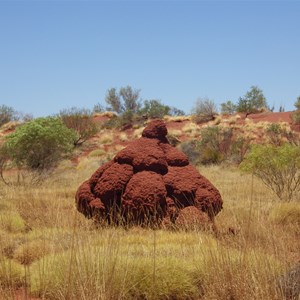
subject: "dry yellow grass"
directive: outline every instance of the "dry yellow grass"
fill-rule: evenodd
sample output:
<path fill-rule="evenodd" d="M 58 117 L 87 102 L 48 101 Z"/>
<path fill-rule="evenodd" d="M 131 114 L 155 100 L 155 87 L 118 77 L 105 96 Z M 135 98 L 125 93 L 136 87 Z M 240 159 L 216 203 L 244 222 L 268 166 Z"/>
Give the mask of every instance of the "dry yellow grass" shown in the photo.
<path fill-rule="evenodd" d="M 267 299 L 283 299 L 276 287 L 275 280 L 286 269 L 299 260 L 300 247 L 298 218 L 299 214 L 299 203 L 290 203 L 280 207 L 277 200 L 263 184 L 249 175 L 241 175 L 237 169 L 219 166 L 201 167 L 200 172 L 215 184 L 223 196 L 224 208 L 215 220 L 220 233 L 216 236 L 213 232 L 195 229 L 188 231 L 153 230 L 138 228 L 127 230 L 120 228 L 97 228 L 75 210 L 74 195 L 79 184 L 96 169 L 86 161 L 85 167 L 56 174 L 40 186 L 12 188 L 1 186 L 0 215 L 10 217 L 0 222 L 0 271 L 0 299 L 4 294 L 7 299 L 14 299 L 10 290 L 27 285 L 27 293 L 46 299 L 190 299 Z"/>
<path fill-rule="evenodd" d="M 173 136 L 176 137 L 181 137 L 182 135 L 182 131 L 178 129 L 170 129 L 169 131 L 168 129 L 168 134 Z"/>
<path fill-rule="evenodd" d="M 124 132 L 122 132 L 121 134 L 120 132 L 119 139 L 124 142 L 127 141 L 128 141 L 128 137 L 126 133 Z"/>
<path fill-rule="evenodd" d="M 135 129 L 133 133 L 133 138 L 136 139 L 141 137 L 142 135 L 142 133 L 145 127 L 141 127 L 136 129 Z"/>
<path fill-rule="evenodd" d="M 100 134 L 98 141 L 101 144 L 99 145 L 104 144 L 111 144 L 113 140 L 113 131 L 108 131 L 106 130 L 105 132 Z"/>
<path fill-rule="evenodd" d="M 163 119 L 166 121 L 181 122 L 186 121 L 190 121 L 192 120 L 192 116 L 188 115 L 184 116 L 171 116 L 166 115 Z"/>

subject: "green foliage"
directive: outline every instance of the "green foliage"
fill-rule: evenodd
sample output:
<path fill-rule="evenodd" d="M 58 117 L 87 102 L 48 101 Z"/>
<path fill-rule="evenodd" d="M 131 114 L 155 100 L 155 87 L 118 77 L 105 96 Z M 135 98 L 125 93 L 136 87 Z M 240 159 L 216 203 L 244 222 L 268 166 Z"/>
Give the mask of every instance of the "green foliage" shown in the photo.
<path fill-rule="evenodd" d="M 295 124 L 300 124 L 300 95 L 297 99 L 297 100 L 294 105 L 295 105 L 296 109 L 296 110 L 297 111 L 293 112 L 292 117 L 294 125 Z"/>
<path fill-rule="evenodd" d="M 143 255 L 136 260 L 136 254 L 132 254 L 130 244 L 128 247 L 129 255 L 125 253 L 117 253 L 122 245 L 117 245 L 112 241 L 116 249 L 112 248 L 112 245 L 105 245 L 106 249 L 102 246 L 98 247 L 92 246 L 76 249 L 73 255 L 74 263 L 69 259 L 73 259 L 70 252 L 63 252 L 58 255 L 53 255 L 45 256 L 42 261 L 33 262 L 31 270 L 31 290 L 33 294 L 42 298 L 61 299 L 81 299 L 83 294 L 86 299 L 97 299 L 187 299 L 196 297 L 199 291 L 192 273 L 184 263 L 179 259 L 169 258 L 166 256 L 155 256 L 157 266 L 153 265 L 153 258 L 148 255 Z M 66 277 L 71 281 L 66 284 Z"/>
<path fill-rule="evenodd" d="M 192 111 L 194 116 L 193 117 L 193 121 L 198 124 L 198 123 L 202 123 L 207 122 L 214 119 L 217 112 L 217 109 L 215 104 L 214 101 L 207 98 L 199 98 L 196 102 L 196 103 Z"/>
<path fill-rule="evenodd" d="M 126 128 L 130 127 L 134 124 L 138 123 L 142 123 L 146 118 L 161 118 L 166 115 L 174 115 L 172 116 L 184 115 L 183 111 L 174 107 L 170 107 L 161 103 L 160 101 L 155 99 L 142 101 L 140 99 L 140 90 L 134 89 L 130 86 L 125 86 L 127 87 L 122 87 L 118 92 L 116 88 L 112 88 L 107 91 L 105 100 L 108 105 L 107 109 L 114 111 L 118 113 L 117 117 L 112 119 L 105 123 L 104 128 Z"/>
<path fill-rule="evenodd" d="M 71 107 L 73 108 L 63 110 L 59 113 L 60 117 L 67 128 L 72 129 L 76 132 L 76 136 L 73 142 L 75 146 L 83 144 L 86 140 L 90 138 L 96 134 L 98 130 L 96 125 L 94 121 L 92 112 L 87 109 L 80 109 L 75 107 Z"/>
<path fill-rule="evenodd" d="M 268 125 L 266 129 L 266 133 L 268 138 L 268 142 L 273 145 L 276 146 L 280 146 L 287 142 L 291 143 L 289 144 L 299 145 L 299 139 L 298 135 L 294 132 L 290 130 L 288 130 L 284 127 L 277 123 L 272 123 Z"/>
<path fill-rule="evenodd" d="M 130 86 L 125 86 L 127 87 L 122 87 L 119 92 L 124 104 L 124 111 L 130 111 L 134 113 L 137 113 L 140 107 L 139 97 L 140 91 L 141 90 L 134 89 Z"/>
<path fill-rule="evenodd" d="M 218 126 L 211 126 L 201 129 L 201 138 L 199 141 L 191 142 L 182 145 L 182 150 L 191 160 L 194 164 L 200 163 L 205 165 L 208 164 L 218 164 L 225 161 L 228 161 L 235 164 L 239 164 L 244 158 L 250 147 L 250 139 L 243 136 L 235 135 L 233 133 L 233 128 L 226 128 Z"/>
<path fill-rule="evenodd" d="M 294 105 L 298 111 L 299 109 L 300 111 L 300 96 L 296 98 L 298 99 L 297 100 Z"/>
<path fill-rule="evenodd" d="M 192 140 L 193 141 L 187 141 L 180 144 L 180 150 L 185 154 L 186 154 L 189 160 L 192 164 L 197 165 L 199 161 L 200 155 L 200 153 L 196 146 L 197 146 L 197 144 L 196 142 Z"/>
<path fill-rule="evenodd" d="M 264 95 L 263 96 L 263 91 L 256 86 L 252 86 L 248 92 L 244 95 L 244 97 L 239 98 L 239 100 L 237 106 L 237 110 L 238 112 L 242 112 L 248 114 L 252 113 L 256 113 L 265 108 L 267 108 L 267 101 Z"/>
<path fill-rule="evenodd" d="M 1 126 L 11 121 L 18 119 L 16 111 L 11 107 L 5 105 L 1 105 L 0 108 L 0 126 Z"/>
<path fill-rule="evenodd" d="M 6 137 L 5 146 L 6 153 L 9 157 L 19 168 L 24 168 L 39 171 L 48 170 L 56 165 L 59 160 L 63 157 L 63 155 L 69 152 L 73 149 L 73 142 L 75 138 L 75 134 L 73 130 L 67 128 L 59 118 L 51 117 L 44 118 L 39 118 L 24 124 L 16 129 L 16 131 Z"/>
<path fill-rule="evenodd" d="M 157 100 L 145 100 L 142 109 L 140 110 L 140 114 L 147 116 L 147 118 L 162 118 L 166 115 L 170 114 L 171 108 L 168 106 L 163 104 L 159 101 Z"/>
<path fill-rule="evenodd" d="M 119 114 L 123 112 L 124 109 L 122 104 L 121 101 L 120 96 L 116 89 L 117 88 L 112 88 L 108 90 L 105 98 L 105 102 L 109 105 L 108 108 L 108 110 L 110 110 L 114 111 Z"/>
<path fill-rule="evenodd" d="M 279 199 L 289 201 L 298 195 L 300 190 L 300 148 L 296 146 L 287 143 L 279 147 L 276 147 L 272 145 L 254 145 L 243 161 L 240 166 L 241 170 L 252 173 L 256 176 L 261 179 L 264 184 L 268 187 L 277 195 Z"/>
<path fill-rule="evenodd" d="M 139 96 L 140 90 L 136 90 L 134 89 L 130 86 L 125 86 L 127 87 L 121 87 L 119 91 L 118 92 L 116 88 L 112 88 L 108 90 L 106 95 L 105 100 L 108 105 L 108 110 L 111 110 L 117 112 L 118 114 L 122 114 L 125 112 L 130 111 L 134 113 L 137 113 L 140 107 Z"/>
<path fill-rule="evenodd" d="M 295 111 L 292 115 L 293 123 L 296 124 L 300 124 L 300 110 Z"/>
<path fill-rule="evenodd" d="M 238 164 L 240 164 L 243 160 L 246 154 L 250 148 L 250 144 L 251 140 L 249 138 L 242 136 L 236 136 L 232 143 L 231 148 L 230 160 L 235 163 Z"/>
<path fill-rule="evenodd" d="M 237 107 L 232 101 L 228 100 L 227 102 L 223 103 L 221 103 L 221 112 L 222 114 L 226 114 L 230 115 L 235 113 L 237 109 Z"/>
<path fill-rule="evenodd" d="M 213 126 L 202 129 L 201 134 L 201 139 L 198 143 L 196 147 L 200 154 L 200 162 L 203 164 L 216 164 L 222 162 L 226 158 L 229 153 L 231 143 L 232 139 L 232 129 L 227 129 L 221 128 L 217 126 Z"/>
<path fill-rule="evenodd" d="M 120 115 L 110 122 L 106 122 L 108 123 L 104 126 L 111 128 L 126 127 L 130 127 L 134 121 L 135 121 L 141 106 L 140 102 L 139 97 L 140 90 L 134 90 L 131 86 L 121 87 L 118 92 L 115 87 L 108 90 L 105 100 L 108 105 L 109 105 L 107 109 L 114 111 Z"/>

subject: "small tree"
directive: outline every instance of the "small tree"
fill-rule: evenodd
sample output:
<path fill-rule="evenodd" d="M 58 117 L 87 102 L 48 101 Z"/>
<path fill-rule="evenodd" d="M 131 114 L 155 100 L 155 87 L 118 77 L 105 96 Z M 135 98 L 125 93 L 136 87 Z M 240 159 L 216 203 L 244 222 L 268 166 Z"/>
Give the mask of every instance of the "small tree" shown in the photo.
<path fill-rule="evenodd" d="M 267 101 L 264 95 L 263 96 L 263 91 L 256 86 L 252 86 L 248 92 L 244 95 L 244 97 L 239 98 L 239 100 L 237 106 L 237 111 L 240 112 L 246 113 L 246 115 L 253 113 L 256 113 L 267 107 Z"/>
<path fill-rule="evenodd" d="M 221 114 L 226 114 L 231 115 L 235 113 L 237 109 L 237 107 L 232 101 L 228 100 L 227 102 L 223 103 L 221 103 Z"/>
<path fill-rule="evenodd" d="M 6 105 L 1 105 L 0 108 L 0 126 L 1 126 L 11 121 L 14 121 L 18 119 L 17 113 L 13 108 Z"/>
<path fill-rule="evenodd" d="M 286 143 L 280 147 L 276 147 L 272 145 L 256 145 L 252 146 L 251 150 L 240 165 L 241 170 L 252 173 L 256 176 L 277 195 L 279 199 L 288 201 L 292 200 L 294 196 L 299 195 L 300 189 L 300 147 L 292 145 Z"/>
<path fill-rule="evenodd" d="M 294 124 L 300 124 L 300 95 L 297 99 L 297 100 L 294 105 L 295 105 L 296 109 L 296 110 L 297 111 L 293 112 L 292 117 Z"/>
<path fill-rule="evenodd" d="M 195 123 L 202 123 L 207 122 L 214 119 L 217 112 L 217 109 L 215 104 L 214 101 L 207 98 L 199 98 L 196 102 L 196 103 L 192 111 L 194 115 L 193 119 Z"/>
<path fill-rule="evenodd" d="M 147 116 L 147 118 L 162 118 L 166 115 L 170 114 L 171 109 L 170 108 L 170 107 L 163 104 L 158 100 L 145 100 L 142 108 L 140 111 L 141 114 Z"/>
<path fill-rule="evenodd" d="M 140 104 L 139 98 L 140 90 L 134 89 L 130 86 L 126 86 L 121 88 L 119 93 L 123 101 L 124 105 L 124 111 L 130 111 L 134 113 L 137 113 L 141 105 Z"/>
<path fill-rule="evenodd" d="M 52 169 L 62 157 L 73 149 L 73 143 L 75 136 L 75 134 L 73 130 L 67 128 L 59 118 L 51 117 L 47 117 L 45 118 L 39 118 L 24 124 L 17 128 L 15 132 L 6 137 L 4 146 L 5 148 L 5 152 L 9 158 L 19 169 L 22 168 L 29 169 L 34 171 L 41 172 Z"/>
<path fill-rule="evenodd" d="M 73 129 L 76 133 L 76 137 L 75 137 L 73 142 L 76 147 L 84 143 L 88 139 L 95 135 L 98 129 L 94 121 L 92 112 L 87 109 L 81 109 L 73 107 L 69 109 L 62 110 L 59 115 L 63 122 L 69 129 Z"/>
<path fill-rule="evenodd" d="M 120 96 L 116 89 L 117 88 L 112 88 L 108 90 L 105 98 L 105 102 L 109 105 L 107 109 L 110 110 L 114 111 L 119 114 L 120 114 L 124 111 L 124 107 L 121 102 Z"/>

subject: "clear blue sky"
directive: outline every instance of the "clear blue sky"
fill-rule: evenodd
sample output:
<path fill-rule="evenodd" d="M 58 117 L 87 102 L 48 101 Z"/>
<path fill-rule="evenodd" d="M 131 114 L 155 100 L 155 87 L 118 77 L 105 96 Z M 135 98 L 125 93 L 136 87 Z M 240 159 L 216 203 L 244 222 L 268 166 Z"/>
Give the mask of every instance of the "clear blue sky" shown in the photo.
<path fill-rule="evenodd" d="M 250 86 L 256 85 L 263 90 L 270 106 L 275 105 L 276 111 L 281 104 L 288 110 L 294 110 L 293 105 L 300 93 L 300 1 L 114 1 L 24 1 L 0 1 L 0 104 L 5 104 L 25 113 L 31 113 L 35 116 L 42 116 L 56 113 L 62 109 L 74 106 L 92 109 L 97 102 L 103 103 L 107 89 L 129 85 L 141 90 L 141 98 L 146 99 L 160 99 L 163 103 L 177 107 L 189 113 L 198 97 L 207 97 L 219 104 L 229 99 L 235 102 L 249 90 Z"/>

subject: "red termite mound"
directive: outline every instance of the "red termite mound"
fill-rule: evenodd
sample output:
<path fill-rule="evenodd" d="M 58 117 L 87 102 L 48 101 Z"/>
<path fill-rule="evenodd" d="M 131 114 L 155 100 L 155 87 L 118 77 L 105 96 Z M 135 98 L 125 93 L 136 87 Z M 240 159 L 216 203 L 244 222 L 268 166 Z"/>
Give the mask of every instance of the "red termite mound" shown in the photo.
<path fill-rule="evenodd" d="M 193 213 L 193 218 L 197 218 L 197 214 L 201 220 L 212 219 L 222 208 L 222 199 L 218 190 L 190 164 L 186 155 L 170 145 L 167 139 L 167 129 L 165 123 L 160 120 L 154 120 L 147 125 L 142 134 L 141 138 L 132 142 L 117 154 L 113 160 L 103 165 L 92 175 L 90 179 L 82 183 L 76 194 L 76 201 L 77 209 L 87 217 L 116 224 L 160 224 L 163 220 L 167 223 L 182 223 L 185 215 L 189 215 L 197 209 L 199 214 Z M 192 209 L 186 210 L 187 207 L 195 207 Z"/>

